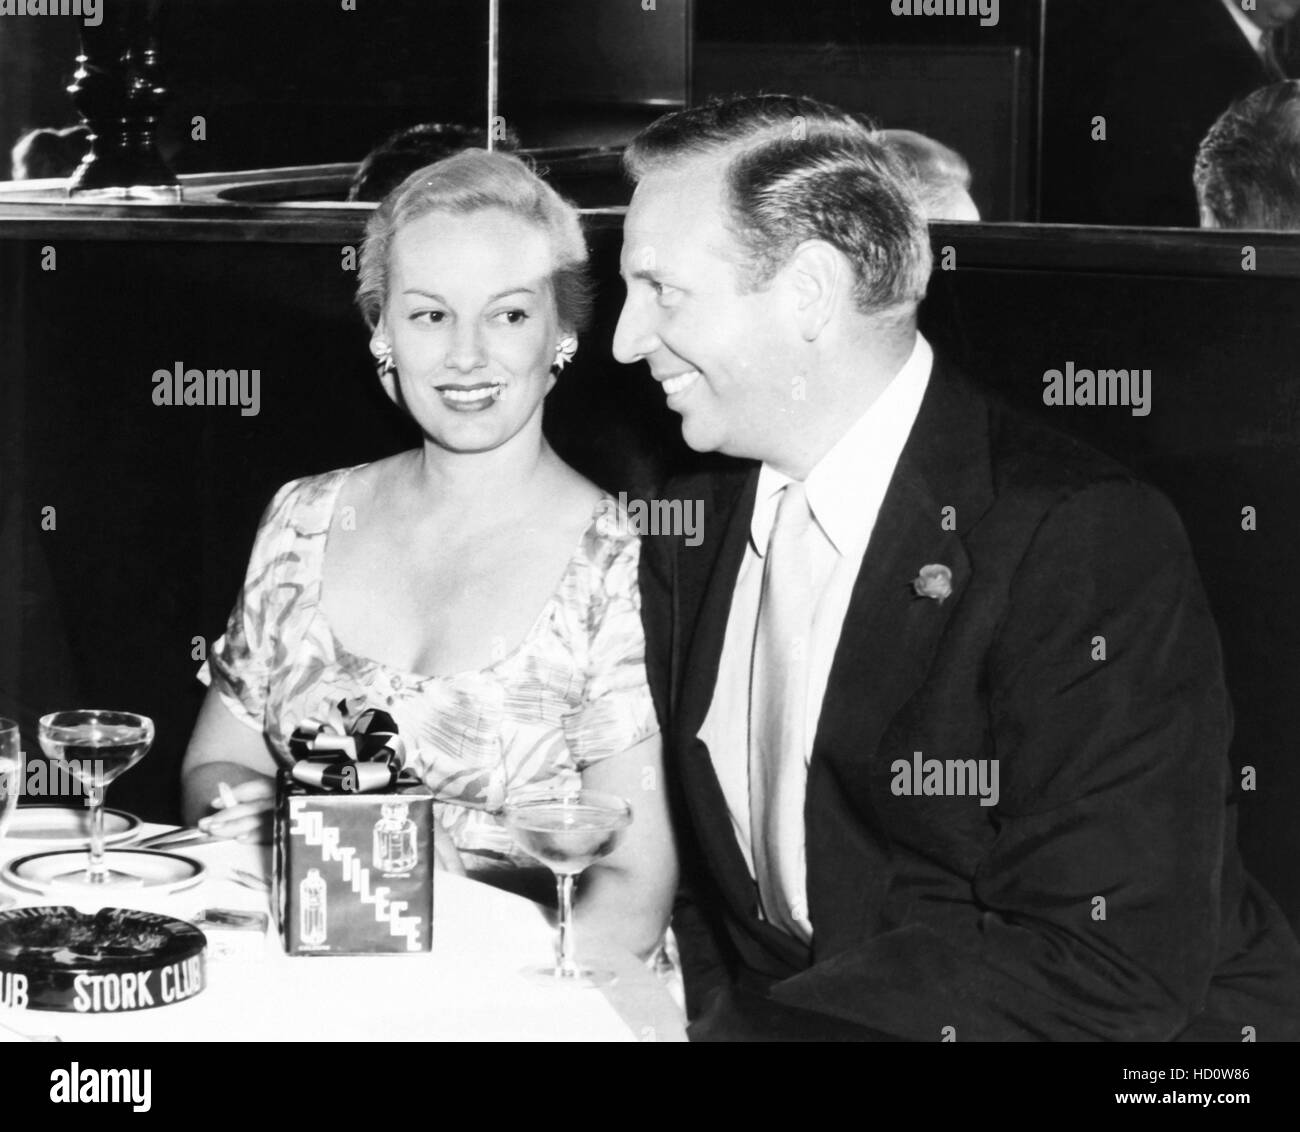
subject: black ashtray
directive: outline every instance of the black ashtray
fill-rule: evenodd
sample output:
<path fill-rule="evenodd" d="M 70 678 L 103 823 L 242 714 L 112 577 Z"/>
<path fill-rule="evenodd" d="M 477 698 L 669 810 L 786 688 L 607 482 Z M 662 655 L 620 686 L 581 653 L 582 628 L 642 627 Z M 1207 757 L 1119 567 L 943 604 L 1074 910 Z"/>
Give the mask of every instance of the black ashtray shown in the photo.
<path fill-rule="evenodd" d="M 194 997 L 204 989 L 206 936 L 192 924 L 157 914 L 128 909 L 106 908 L 90 915 L 67 906 L 19 908 L 0 913 L 0 1005 L 20 1009 L 88 1013 L 119 1013 L 168 1005 Z"/>

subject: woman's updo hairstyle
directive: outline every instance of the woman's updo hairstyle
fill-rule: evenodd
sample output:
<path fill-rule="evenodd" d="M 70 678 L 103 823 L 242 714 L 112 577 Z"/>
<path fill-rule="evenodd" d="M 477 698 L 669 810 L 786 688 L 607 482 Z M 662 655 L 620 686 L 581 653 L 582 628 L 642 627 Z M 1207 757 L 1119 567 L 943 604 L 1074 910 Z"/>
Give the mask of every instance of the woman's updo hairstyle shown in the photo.
<path fill-rule="evenodd" d="M 511 154 L 471 148 L 415 171 L 383 199 L 369 220 L 360 256 L 356 301 L 369 328 L 375 329 L 388 297 L 390 246 L 401 227 L 435 211 L 466 215 L 487 209 L 502 209 L 538 226 L 546 232 L 553 250 L 555 267 L 551 277 L 560 328 L 578 334 L 588 327 L 593 291 L 588 273 L 588 253 L 577 209 L 540 178 L 522 158 Z"/>

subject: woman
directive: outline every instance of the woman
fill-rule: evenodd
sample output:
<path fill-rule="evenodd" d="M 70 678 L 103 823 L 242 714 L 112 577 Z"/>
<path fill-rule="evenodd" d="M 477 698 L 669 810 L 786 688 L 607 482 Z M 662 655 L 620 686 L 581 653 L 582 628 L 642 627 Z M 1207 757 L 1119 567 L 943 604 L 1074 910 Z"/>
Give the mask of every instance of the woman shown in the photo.
<path fill-rule="evenodd" d="M 384 390 L 422 428 L 422 446 L 381 461 L 298 480 L 281 487 L 261 521 L 242 595 L 200 676 L 211 683 L 183 765 L 186 818 L 223 837 L 251 836 L 267 829 L 276 765 L 288 762 L 288 738 L 295 726 L 347 698 L 392 714 L 408 747 L 408 762 L 434 790 L 439 863 L 450 870 L 530 864 L 493 815 L 510 790 L 560 781 L 629 797 L 636 817 L 616 851 L 587 871 L 579 905 L 579 922 L 643 955 L 654 951 L 667 923 L 676 872 L 661 783 L 660 739 L 646 683 L 636 581 L 639 543 L 618 520 L 616 503 L 559 459 L 542 436 L 542 402 L 574 349 L 589 306 L 585 245 L 576 212 L 518 158 L 472 149 L 417 171 L 387 197 L 371 219 L 361 257 L 358 294 Z"/>

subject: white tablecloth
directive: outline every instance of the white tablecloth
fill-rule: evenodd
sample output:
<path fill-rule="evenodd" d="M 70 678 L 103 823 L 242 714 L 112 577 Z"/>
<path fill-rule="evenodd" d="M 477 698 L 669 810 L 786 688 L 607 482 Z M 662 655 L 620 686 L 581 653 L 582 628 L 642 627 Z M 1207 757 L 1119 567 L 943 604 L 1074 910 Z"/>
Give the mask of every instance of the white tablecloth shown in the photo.
<path fill-rule="evenodd" d="M 522 966 L 547 963 L 553 955 L 553 932 L 540 906 L 476 881 L 436 874 L 432 953 L 407 956 L 291 958 L 283 954 L 273 920 L 264 940 L 244 938 L 227 952 L 218 933 L 210 936 L 207 989 L 193 999 L 164 1007 L 122 1014 L 92 1015 L 0 1009 L 0 1025 L 28 1034 L 54 1034 L 66 1041 L 380 1041 L 435 1040 L 589 1041 L 684 1040 L 683 1020 L 676 1004 L 651 973 L 632 956 L 590 940 L 586 950 L 619 973 L 619 983 L 608 991 L 537 987 L 518 974 Z M 270 849 L 230 842 L 175 849 L 206 864 L 209 872 L 196 888 L 162 897 L 143 889 L 114 890 L 110 898 L 75 899 L 76 888 L 42 898 L 4 889 L 22 904 L 71 904 L 89 911 L 103 904 L 145 909 L 187 920 L 211 907 L 269 910 L 269 897 L 233 882 L 232 867 L 266 876 Z M 9 838 L 0 848 L 0 860 L 40 848 L 36 843 Z"/>

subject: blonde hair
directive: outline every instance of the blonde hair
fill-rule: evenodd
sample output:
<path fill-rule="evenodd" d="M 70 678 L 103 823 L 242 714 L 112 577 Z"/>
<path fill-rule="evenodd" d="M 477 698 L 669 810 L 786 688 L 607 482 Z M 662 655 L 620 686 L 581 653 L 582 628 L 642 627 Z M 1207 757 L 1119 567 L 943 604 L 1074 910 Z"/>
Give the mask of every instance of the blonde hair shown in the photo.
<path fill-rule="evenodd" d="M 375 329 L 388 297 L 389 262 L 392 240 L 403 226 L 435 211 L 466 215 L 487 209 L 502 209 L 540 227 L 549 236 L 555 263 L 551 278 L 560 328 L 578 333 L 587 327 L 592 302 L 587 249 L 577 209 L 560 195 L 519 156 L 471 148 L 415 171 L 383 199 L 369 220 L 359 260 L 356 301 L 369 328 Z"/>

